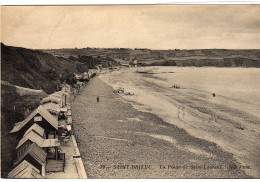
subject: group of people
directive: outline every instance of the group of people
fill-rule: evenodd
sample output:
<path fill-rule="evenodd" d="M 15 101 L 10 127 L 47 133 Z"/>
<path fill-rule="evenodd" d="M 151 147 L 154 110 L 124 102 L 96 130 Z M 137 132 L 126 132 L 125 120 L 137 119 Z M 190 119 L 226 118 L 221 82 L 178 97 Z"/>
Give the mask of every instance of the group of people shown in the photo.
<path fill-rule="evenodd" d="M 122 87 L 118 88 L 119 89 L 112 91 L 115 93 L 124 93 L 124 88 L 120 88 Z"/>
<path fill-rule="evenodd" d="M 180 89 L 180 86 L 176 85 L 174 85 L 173 88 Z"/>

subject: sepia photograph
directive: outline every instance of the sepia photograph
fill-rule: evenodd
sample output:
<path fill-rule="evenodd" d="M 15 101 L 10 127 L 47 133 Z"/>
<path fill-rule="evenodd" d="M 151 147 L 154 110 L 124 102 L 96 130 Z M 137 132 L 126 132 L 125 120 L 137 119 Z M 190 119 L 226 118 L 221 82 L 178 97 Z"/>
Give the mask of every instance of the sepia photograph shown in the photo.
<path fill-rule="evenodd" d="M 260 179 L 260 173 L 260 4 L 210 4 L 139 5 L 85 5 L 1 6 L 1 178 L 16 179 L 33 178 L 42 179 Z"/>

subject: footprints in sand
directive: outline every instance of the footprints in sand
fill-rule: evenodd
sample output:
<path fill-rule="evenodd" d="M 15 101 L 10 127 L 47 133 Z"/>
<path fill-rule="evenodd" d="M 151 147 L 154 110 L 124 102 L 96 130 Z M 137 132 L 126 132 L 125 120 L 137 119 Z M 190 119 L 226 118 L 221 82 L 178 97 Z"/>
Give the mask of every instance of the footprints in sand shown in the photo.
<path fill-rule="evenodd" d="M 215 155 L 205 151 L 205 150 L 200 149 L 196 147 L 194 147 L 190 145 L 184 145 L 178 142 L 173 138 L 169 136 L 163 135 L 154 134 L 142 132 L 134 132 L 137 134 L 149 136 L 154 138 L 166 141 L 171 143 L 174 144 L 177 149 L 184 151 L 188 151 L 194 154 L 204 156 L 210 158 L 216 158 L 216 156 Z"/>

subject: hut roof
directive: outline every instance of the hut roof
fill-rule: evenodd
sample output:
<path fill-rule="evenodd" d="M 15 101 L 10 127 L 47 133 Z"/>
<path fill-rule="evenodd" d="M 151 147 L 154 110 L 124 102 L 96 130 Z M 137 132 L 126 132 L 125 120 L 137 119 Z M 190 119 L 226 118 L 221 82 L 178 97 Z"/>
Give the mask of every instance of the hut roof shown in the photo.
<path fill-rule="evenodd" d="M 69 88 L 71 86 L 65 82 L 64 81 L 61 85 L 61 87 L 65 87 Z"/>
<path fill-rule="evenodd" d="M 44 165 L 46 163 L 46 159 L 47 153 L 35 143 L 33 143 L 17 160 L 14 164 L 15 165 L 17 165 L 22 162 L 24 158 L 28 155 L 32 155 L 30 156 L 33 157 L 39 164 Z"/>
<path fill-rule="evenodd" d="M 32 131 L 36 132 L 36 133 L 42 137 L 44 136 L 44 129 L 40 126 L 38 124 L 34 123 L 25 133 L 24 136 L 31 132 Z"/>
<path fill-rule="evenodd" d="M 20 131 L 20 129 L 24 127 L 35 115 L 39 114 L 48 122 L 57 130 L 58 130 L 58 123 L 57 119 L 50 114 L 44 107 L 40 105 L 40 106 L 31 113 L 26 119 L 21 122 L 18 123 L 20 124 L 15 124 L 14 128 L 12 129 L 10 133 L 12 133 Z"/>
<path fill-rule="evenodd" d="M 42 99 L 40 103 L 42 104 L 48 102 L 54 102 L 58 104 L 61 102 L 61 98 L 53 95 L 49 95 L 49 96 Z"/>
<path fill-rule="evenodd" d="M 60 97 L 65 94 L 61 91 L 57 91 L 59 92 L 54 92 L 54 93 L 49 96 L 52 96 Z"/>
<path fill-rule="evenodd" d="M 17 149 L 21 146 L 27 141 L 29 140 L 33 142 L 34 143 L 35 143 L 40 147 L 44 148 L 45 147 L 56 147 L 60 146 L 60 143 L 58 139 L 44 139 L 35 132 L 33 131 L 31 131 L 21 139 L 18 144 L 16 148 Z"/>
<path fill-rule="evenodd" d="M 65 94 L 67 92 L 71 92 L 72 88 L 69 84 L 63 83 L 61 86 L 62 89 L 64 89 L 63 92 L 65 91 Z"/>
<path fill-rule="evenodd" d="M 23 137 L 19 142 L 16 148 L 17 149 L 21 146 L 27 141 L 29 140 L 33 142 L 34 143 L 35 143 L 41 147 L 42 147 L 43 142 L 43 138 L 35 132 L 33 131 L 31 131 Z"/>
<path fill-rule="evenodd" d="M 23 161 L 10 172 L 9 171 L 8 178 L 40 178 L 40 179 L 44 178 L 41 174 L 40 176 L 40 171 L 27 161 L 25 160 L 23 160 Z"/>
<path fill-rule="evenodd" d="M 50 112 L 53 113 L 57 114 L 60 112 L 60 108 L 61 109 L 59 104 L 53 103 L 43 103 L 42 106 Z"/>

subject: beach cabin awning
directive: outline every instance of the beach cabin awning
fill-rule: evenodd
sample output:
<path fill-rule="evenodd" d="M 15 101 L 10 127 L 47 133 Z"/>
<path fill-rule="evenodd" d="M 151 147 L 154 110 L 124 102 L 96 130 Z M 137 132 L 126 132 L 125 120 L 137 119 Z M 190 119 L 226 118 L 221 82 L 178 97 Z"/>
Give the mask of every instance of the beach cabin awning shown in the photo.
<path fill-rule="evenodd" d="M 68 109 L 66 108 L 61 108 L 60 111 L 65 112 L 67 112 Z"/>
<path fill-rule="evenodd" d="M 40 126 L 38 124 L 34 123 L 25 133 L 24 136 L 31 132 L 32 131 L 36 132 L 36 133 L 42 137 L 44 136 L 44 129 Z"/>
<path fill-rule="evenodd" d="M 26 119 L 21 122 L 20 121 L 17 125 L 16 123 L 13 129 L 12 129 L 10 133 L 14 133 L 20 131 L 30 120 L 34 119 L 34 117 L 38 114 L 42 116 L 45 120 L 57 130 L 58 130 L 58 123 L 57 119 L 48 112 L 44 107 L 40 105 L 40 106 L 31 113 Z M 42 122 L 41 120 L 37 121 L 37 118 L 36 121 L 33 122 Z"/>
<path fill-rule="evenodd" d="M 23 160 L 23 161 L 10 172 L 9 171 L 8 178 L 24 178 L 22 179 L 26 178 L 30 178 L 30 179 L 34 178 L 39 179 L 43 179 L 44 177 L 40 174 L 40 170 L 39 170 L 27 161 L 25 160 Z"/>
<path fill-rule="evenodd" d="M 57 139 L 44 139 L 43 142 L 42 146 L 43 148 L 46 147 L 46 148 L 49 147 L 59 147 L 60 145 L 60 141 Z"/>
<path fill-rule="evenodd" d="M 34 160 L 36 162 L 41 165 L 45 165 L 46 164 L 46 160 L 47 154 L 44 150 L 35 143 L 33 143 L 17 160 L 14 164 L 15 165 L 17 165 L 21 163 L 27 155 L 30 155 Z"/>

